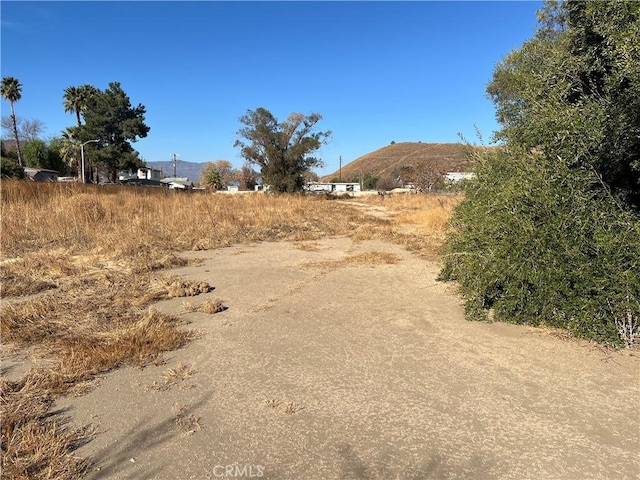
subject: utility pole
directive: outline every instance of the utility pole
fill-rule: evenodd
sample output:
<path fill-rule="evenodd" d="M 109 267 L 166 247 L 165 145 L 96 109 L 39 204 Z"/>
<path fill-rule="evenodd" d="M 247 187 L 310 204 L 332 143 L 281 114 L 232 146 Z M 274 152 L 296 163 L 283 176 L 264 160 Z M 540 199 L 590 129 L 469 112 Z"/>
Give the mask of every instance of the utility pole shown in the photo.
<path fill-rule="evenodd" d="M 339 171 L 339 179 L 341 183 L 342 181 L 342 156 L 340 156 L 339 159 L 339 166 L 340 164 Z"/>
<path fill-rule="evenodd" d="M 173 155 L 172 153 L 173 169 L 173 177 L 176 178 L 177 176 L 177 158 L 179 155 L 174 153 Z"/>

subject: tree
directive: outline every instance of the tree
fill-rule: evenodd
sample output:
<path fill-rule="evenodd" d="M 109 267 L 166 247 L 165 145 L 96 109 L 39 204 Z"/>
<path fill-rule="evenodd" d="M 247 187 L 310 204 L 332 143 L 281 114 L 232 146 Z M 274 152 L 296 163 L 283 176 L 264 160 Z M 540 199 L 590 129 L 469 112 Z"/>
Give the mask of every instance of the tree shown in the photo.
<path fill-rule="evenodd" d="M 241 148 L 241 154 L 250 164 L 259 165 L 264 183 L 270 185 L 271 190 L 280 193 L 301 191 L 304 185 L 304 174 L 312 168 L 323 165 L 321 160 L 310 155 L 321 147 L 331 135 L 331 131 L 321 132 L 315 132 L 314 127 L 323 118 L 319 113 L 313 113 L 306 115 L 299 113 L 292 113 L 286 120 L 281 123 L 267 110 L 261 107 L 253 111 L 249 110 L 246 115 L 242 116 L 239 120 L 245 127 L 241 128 L 237 133 L 241 139 L 236 140 L 233 146 Z"/>
<path fill-rule="evenodd" d="M 247 162 L 246 161 L 238 173 L 239 189 L 242 190 L 254 190 L 256 184 L 257 184 L 259 174 L 250 166 L 252 165 Z"/>
<path fill-rule="evenodd" d="M 370 173 L 364 173 L 364 174 L 357 176 L 352 177 L 352 182 L 356 182 L 360 183 L 362 188 L 365 190 L 372 190 L 376 189 L 378 178 Z"/>
<path fill-rule="evenodd" d="M 76 141 L 73 136 L 73 127 L 64 130 L 59 137 L 55 137 L 51 139 L 49 147 L 52 154 L 58 157 L 57 161 L 60 166 L 60 169 L 72 174 L 80 175 L 80 160 L 81 156 L 80 147 L 80 142 Z"/>
<path fill-rule="evenodd" d="M 44 122 L 38 119 L 25 120 L 19 116 L 15 116 L 16 128 L 20 139 L 24 141 L 32 140 L 38 138 L 44 130 Z M 13 135 L 13 124 L 14 118 L 9 116 L 3 116 L 1 120 L 1 125 L 3 129 L 9 130 Z"/>
<path fill-rule="evenodd" d="M 81 143 L 95 139 L 100 140 L 97 147 L 92 144 L 85 145 L 85 153 L 92 150 L 93 163 L 106 171 L 112 181 L 116 181 L 119 170 L 132 170 L 145 166 L 137 153 L 130 144 L 146 136 L 150 129 L 144 122 L 146 110 L 142 104 L 132 108 L 129 98 L 123 90 L 119 82 L 112 82 L 106 90 L 102 91 L 86 85 L 84 91 L 89 92 L 82 113 L 86 124 L 68 129 L 73 138 Z"/>
<path fill-rule="evenodd" d="M 440 169 L 435 161 L 429 160 L 417 164 L 405 165 L 400 168 L 400 176 L 405 183 L 412 183 L 415 187 L 427 192 L 429 192 L 435 189 L 442 188 L 444 185 L 445 172 Z"/>
<path fill-rule="evenodd" d="M 0 89 L 2 97 L 6 100 L 10 102 L 11 110 L 11 115 L 13 126 L 13 131 L 17 149 L 19 167 L 23 165 L 21 150 L 17 128 L 17 124 L 14 109 L 14 104 L 21 99 L 22 90 L 22 86 L 18 80 L 13 77 L 3 77 Z"/>
<path fill-rule="evenodd" d="M 598 2 L 566 1 L 561 3 L 548 1 L 538 15 L 541 23 L 534 37 L 517 50 L 510 53 L 497 67 L 487 90 L 496 107 L 497 118 L 503 127 L 496 137 L 513 145 L 536 150 L 565 159 L 575 168 L 594 170 L 624 205 L 640 209 L 640 40 L 640 2 L 602 1 Z"/>
<path fill-rule="evenodd" d="M 89 107 L 94 97 L 100 93 L 98 89 L 91 85 L 86 84 L 79 87 L 70 86 L 64 90 L 63 101 L 64 111 L 75 113 L 78 127 L 82 125 L 81 120 L 81 116 Z"/>
<path fill-rule="evenodd" d="M 200 173 L 200 183 L 210 188 L 222 189 L 229 185 L 229 183 L 237 179 L 238 173 L 229 161 L 223 160 L 218 160 L 214 162 L 206 162 L 203 167 Z"/>
<path fill-rule="evenodd" d="M 48 168 L 59 171 L 61 175 L 67 175 L 75 170 L 75 161 L 68 162 L 64 155 L 67 153 L 67 146 L 63 137 L 54 137 L 49 140 L 47 147 L 47 162 Z"/>
<path fill-rule="evenodd" d="M 19 166 L 15 160 L 2 155 L 0 158 L 0 176 L 3 178 L 25 178 L 25 173 L 23 167 Z"/>
<path fill-rule="evenodd" d="M 23 157 L 25 166 L 37 168 L 49 168 L 48 161 L 48 154 L 47 147 L 44 141 L 37 139 L 26 141 L 23 150 Z"/>
<path fill-rule="evenodd" d="M 445 245 L 441 278 L 458 281 L 468 317 L 486 319 L 490 311 L 494 320 L 560 327 L 584 337 L 608 343 L 630 345 L 640 337 L 640 161 L 640 2 L 547 2 L 539 15 L 540 25 L 535 35 L 497 66 L 487 91 L 494 102 L 502 129 L 496 136 L 505 143 L 502 148 L 473 154 L 475 177 L 464 185 L 465 197 L 455 209 Z"/>
<path fill-rule="evenodd" d="M 201 173 L 201 181 L 206 187 L 214 190 L 218 190 L 222 188 L 222 183 L 220 174 L 215 168 L 208 170 L 203 176 Z"/>

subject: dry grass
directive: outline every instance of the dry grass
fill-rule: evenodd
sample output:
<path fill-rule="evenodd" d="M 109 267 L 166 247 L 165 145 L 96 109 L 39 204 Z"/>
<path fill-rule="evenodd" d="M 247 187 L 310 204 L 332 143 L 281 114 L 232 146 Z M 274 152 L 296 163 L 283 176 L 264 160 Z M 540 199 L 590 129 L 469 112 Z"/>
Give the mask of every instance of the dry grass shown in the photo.
<path fill-rule="evenodd" d="M 446 219 L 457 199 L 416 196 L 366 200 L 403 213 L 391 218 L 374 218 L 353 204 L 299 196 L 182 194 L 147 188 L 32 183 L 5 181 L 0 182 L 2 243 L 0 270 L 2 289 L 0 334 L 4 343 L 17 348 L 32 348 L 42 360 L 19 381 L 1 381 L 0 396 L 3 474 L 10 478 L 82 478 L 88 463 L 72 456 L 75 448 L 90 437 L 88 432 L 67 429 L 65 421 L 49 411 L 56 394 L 79 394 L 91 388 L 94 376 L 125 364 L 140 365 L 159 361 L 162 352 L 181 347 L 193 337 L 181 321 L 149 309 L 153 302 L 174 296 L 190 296 L 211 291 L 211 285 L 156 275 L 156 271 L 187 264 L 175 251 L 209 249 L 240 243 L 284 239 L 301 242 L 337 235 L 350 235 L 354 240 L 385 239 L 405 245 L 427 256 L 433 256 L 441 241 Z M 373 252 L 343 259 L 331 266 L 390 264 L 398 259 Z M 200 427 L 198 419 L 180 408 L 176 413 L 176 426 L 189 433 Z M 191 309 L 213 314 L 225 308 L 221 301 L 212 298 Z M 175 379 L 187 374 L 176 370 L 168 375 Z M 301 244 L 301 249 L 313 250 L 313 243 Z M 299 405 L 284 406 L 294 414 Z"/>
<path fill-rule="evenodd" d="M 350 256 L 336 260 L 331 260 L 320 262 L 310 262 L 303 265 L 306 267 L 311 267 L 327 269 L 333 269 L 351 266 L 371 266 L 388 264 L 397 264 L 400 260 L 396 255 L 389 253 L 372 251 Z"/>

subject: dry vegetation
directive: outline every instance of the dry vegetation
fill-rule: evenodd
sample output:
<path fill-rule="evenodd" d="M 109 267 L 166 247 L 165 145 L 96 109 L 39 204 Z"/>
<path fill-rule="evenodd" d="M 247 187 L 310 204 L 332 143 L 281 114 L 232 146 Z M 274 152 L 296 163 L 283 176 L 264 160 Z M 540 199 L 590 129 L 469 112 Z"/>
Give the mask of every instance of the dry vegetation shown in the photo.
<path fill-rule="evenodd" d="M 73 457 L 74 448 L 90 439 L 90 432 L 67 429 L 65 419 L 49 411 L 55 395 L 80 394 L 97 375 L 126 364 L 142 366 L 157 359 L 163 352 L 181 347 L 193 337 L 183 321 L 155 312 L 150 306 L 161 298 L 206 295 L 213 287 L 204 283 L 191 283 L 161 274 L 160 270 L 187 263 L 176 253 L 184 250 L 211 249 L 238 243 L 284 239 L 296 241 L 313 240 L 326 236 L 349 235 L 356 239 L 382 238 L 397 242 L 433 259 L 437 252 L 450 212 L 459 199 L 453 197 L 406 196 L 350 202 L 298 196 L 185 194 L 150 188 L 67 185 L 1 181 L 2 230 L 1 259 L 2 298 L 0 331 L 3 345 L 32 352 L 37 362 L 19 381 L 4 378 L 0 381 L 2 472 L 8 478 L 82 478 L 89 462 Z M 192 309 L 213 315 L 226 308 L 219 299 L 208 298 Z M 395 259 L 373 254 L 346 260 L 351 264 L 393 263 Z M 385 219 L 367 214 L 362 202 L 398 213 Z M 200 428 L 197 420 L 176 413 L 176 421 L 182 429 Z M 287 413 L 295 413 L 297 406 L 292 405 Z"/>

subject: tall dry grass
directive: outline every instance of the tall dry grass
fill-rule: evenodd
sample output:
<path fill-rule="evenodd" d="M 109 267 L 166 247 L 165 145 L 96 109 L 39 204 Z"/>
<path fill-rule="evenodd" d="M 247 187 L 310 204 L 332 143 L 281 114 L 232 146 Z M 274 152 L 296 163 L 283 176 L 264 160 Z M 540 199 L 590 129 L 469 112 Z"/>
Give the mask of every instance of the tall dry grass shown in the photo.
<path fill-rule="evenodd" d="M 88 437 L 86 431 L 69 430 L 64 422 L 49 413 L 53 397 L 76 391 L 98 374 L 125 364 L 142 365 L 168 350 L 182 347 L 193 335 L 178 321 L 148 309 L 158 299 L 208 291 L 208 284 L 189 285 L 153 272 L 186 263 L 177 253 L 182 250 L 211 249 L 239 243 L 272 240 L 312 240 L 335 235 L 348 235 L 357 240 L 380 238 L 400 243 L 432 259 L 440 244 L 448 216 L 458 200 L 454 197 L 408 196 L 332 201 L 322 197 L 185 193 L 151 188 L 33 183 L 4 181 L 0 182 L 1 232 L 0 272 L 2 298 L 0 332 L 3 343 L 34 350 L 44 361 L 18 381 L 0 381 L 2 470 L 10 478 L 81 478 L 89 463 L 73 457 L 73 450 Z M 391 214 L 382 217 L 369 215 L 362 203 L 387 209 Z M 214 302 L 210 310 L 212 314 L 226 308 Z"/>

